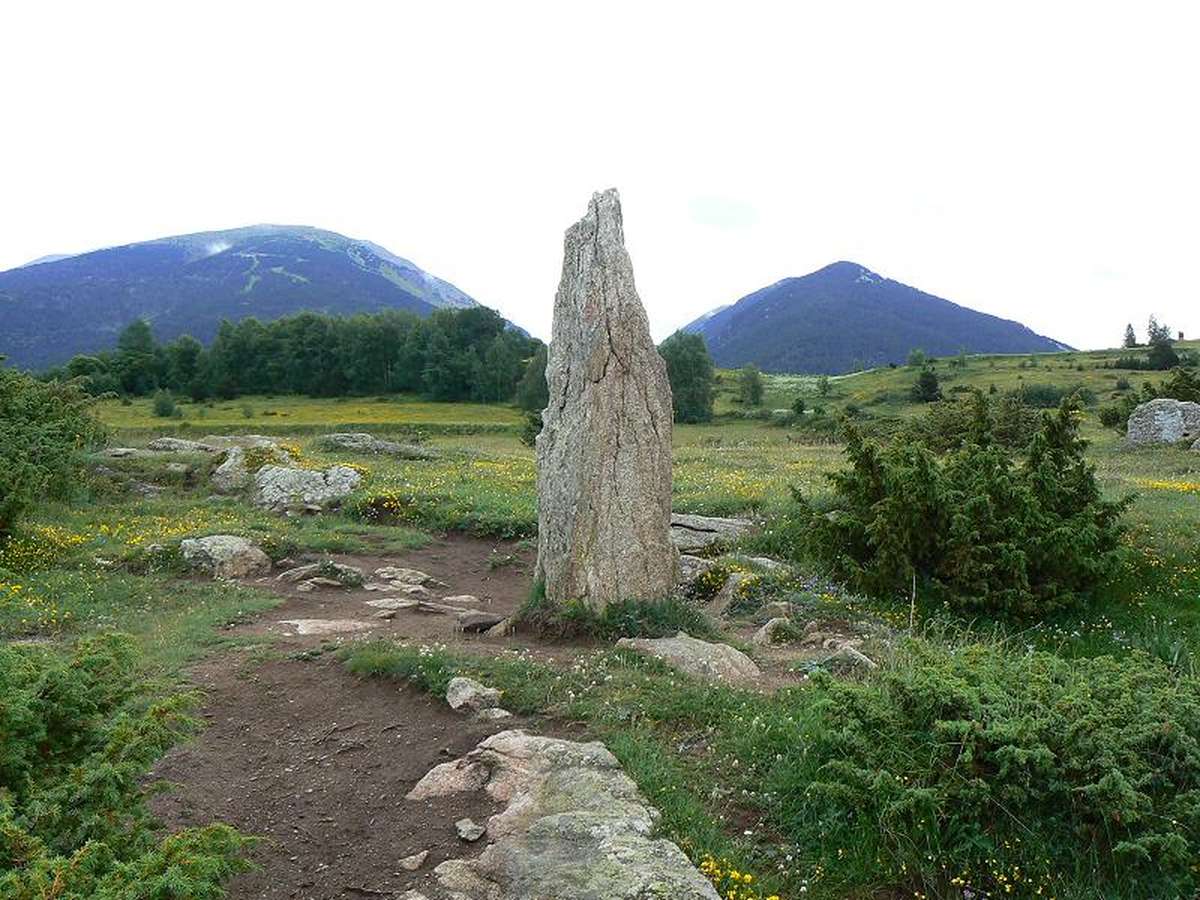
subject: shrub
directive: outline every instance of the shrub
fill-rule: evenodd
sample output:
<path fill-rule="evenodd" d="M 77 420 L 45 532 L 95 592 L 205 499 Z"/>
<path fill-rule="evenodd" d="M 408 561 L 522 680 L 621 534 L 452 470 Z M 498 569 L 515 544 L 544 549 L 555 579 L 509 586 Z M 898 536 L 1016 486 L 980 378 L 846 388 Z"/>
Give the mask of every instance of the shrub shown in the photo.
<path fill-rule="evenodd" d="M 195 698 L 184 696 L 159 701 L 144 709 L 133 705 L 140 686 L 132 640 L 108 634 L 80 642 L 70 654 L 30 646 L 0 647 L 0 795 L 0 896 L 32 900 L 44 897 L 114 900 L 136 897 L 157 897 L 166 900 L 221 897 L 220 881 L 247 867 L 241 856 L 250 841 L 224 825 L 186 830 L 159 842 L 139 785 L 151 762 L 194 727 L 187 713 Z"/>
<path fill-rule="evenodd" d="M 164 418 L 174 417 L 178 411 L 177 406 L 170 392 L 164 389 L 161 389 L 155 392 L 152 402 L 152 412 L 155 417 Z"/>
<path fill-rule="evenodd" d="M 1103 500 L 1091 465 L 1082 456 L 1086 443 L 1078 437 L 1079 406 L 1068 399 L 1054 415 L 1047 414 L 1018 464 L 996 443 L 992 418 L 986 404 L 976 404 L 976 421 L 968 443 L 942 456 L 923 446 L 900 440 L 884 446 L 865 439 L 852 425 L 846 429 L 849 469 L 830 475 L 836 496 L 831 509 L 823 515 L 796 494 L 801 505 L 800 518 L 808 524 L 804 547 L 855 587 L 883 596 L 906 592 L 914 575 L 954 608 L 1021 614 L 1039 613 L 1072 603 L 1111 574 L 1119 562 L 1120 515 L 1128 503 Z"/>
<path fill-rule="evenodd" d="M 1128 378 L 1120 376 L 1115 383 L 1115 389 L 1118 391 L 1127 391 L 1131 389 L 1131 384 Z"/>
<path fill-rule="evenodd" d="M 13 370 L 0 368 L 0 544 L 6 540 L 21 517 L 41 498 L 67 495 L 80 469 L 79 452 L 101 443 L 104 430 L 89 412 L 91 400 L 75 382 L 41 382 Z"/>
<path fill-rule="evenodd" d="M 628 600 L 611 603 L 598 610 L 581 602 L 555 603 L 546 599 L 541 584 L 536 584 L 530 598 L 517 614 L 516 622 L 544 636 L 559 638 L 574 638 L 585 637 L 608 641 L 624 637 L 656 638 L 670 636 L 682 631 L 699 638 L 716 639 L 720 636 L 713 625 L 697 607 L 683 599 L 673 598 L 652 601 Z"/>
<path fill-rule="evenodd" d="M 919 403 L 927 403 L 936 401 L 941 399 L 941 392 L 938 378 L 934 369 L 926 365 L 920 373 L 910 392 L 912 400 Z"/>
<path fill-rule="evenodd" d="M 760 370 L 752 364 L 747 364 L 739 371 L 738 386 L 738 394 L 739 402 L 747 406 L 760 406 L 763 400 L 764 384 Z"/>
<path fill-rule="evenodd" d="M 1120 406 L 1111 405 L 1100 408 L 1098 416 L 1100 423 L 1105 427 L 1117 429 L 1124 425 L 1127 421 L 1127 416 L 1124 408 Z"/>
<path fill-rule="evenodd" d="M 932 896 L 1192 897 L 1198 885 L 1195 863 L 1200 851 L 1200 683 L 1142 655 L 1072 660 L 1002 645 L 974 645 L 949 649 L 912 639 L 871 679 L 841 682 L 815 672 L 812 689 L 793 692 L 777 715 L 736 731 L 731 755 L 753 767 L 746 774 L 771 801 L 772 825 L 796 846 L 806 848 L 833 881 L 849 888 L 897 885 Z M 874 896 L 875 891 L 847 889 L 845 895 Z"/>
<path fill-rule="evenodd" d="M 944 453 L 962 446 L 971 441 L 981 414 L 989 417 L 992 439 L 1000 446 L 1010 450 L 1021 450 L 1028 446 L 1039 428 L 1041 420 L 1039 413 L 1023 404 L 1014 396 L 985 396 L 976 389 L 968 389 L 969 396 L 955 402 L 948 402 L 931 405 L 923 416 L 910 420 L 897 436 L 902 439 L 921 444 L 936 453 Z"/>
<path fill-rule="evenodd" d="M 806 410 L 806 404 L 803 397 L 797 396 L 793 401 L 791 408 L 794 413 L 798 416 L 803 416 Z"/>

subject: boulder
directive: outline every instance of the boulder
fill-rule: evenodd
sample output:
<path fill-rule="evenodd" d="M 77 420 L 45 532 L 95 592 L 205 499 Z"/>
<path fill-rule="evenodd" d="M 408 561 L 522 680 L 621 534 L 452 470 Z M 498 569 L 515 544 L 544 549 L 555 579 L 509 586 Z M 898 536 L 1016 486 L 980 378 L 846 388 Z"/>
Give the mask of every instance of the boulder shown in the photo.
<path fill-rule="evenodd" d="M 708 680 L 726 682 L 739 685 L 752 683 L 761 677 L 761 672 L 756 664 L 742 652 L 726 644 L 706 642 L 692 637 L 681 631 L 671 638 L 643 639 L 621 638 L 615 646 L 627 648 L 657 658 L 687 674 Z"/>
<path fill-rule="evenodd" d="M 315 445 L 320 449 L 327 451 L 344 451 L 386 455 L 402 459 L 417 460 L 437 459 L 438 454 L 430 449 L 411 444 L 404 444 L 381 439 L 367 433 L 332 433 L 319 438 Z"/>
<path fill-rule="evenodd" d="M 230 494 L 238 492 L 245 488 L 250 482 L 250 473 L 245 457 L 244 450 L 239 447 L 232 447 L 227 451 L 224 459 L 221 463 L 213 472 L 210 479 L 213 490 L 221 494 Z"/>
<path fill-rule="evenodd" d="M 670 540 L 672 396 L 664 362 L 650 335 L 646 315 L 635 288 L 631 263 L 624 246 L 620 201 L 615 190 L 593 195 L 586 215 L 565 233 L 563 273 L 555 300 L 546 374 L 551 402 L 543 414 L 543 427 L 536 441 L 539 522 L 537 572 L 550 602 L 581 601 L 594 607 L 631 597 L 656 598 L 670 596 L 678 580 L 678 555 Z"/>
<path fill-rule="evenodd" d="M 270 558 L 259 548 L 245 538 L 232 535 L 212 535 L 207 537 L 183 540 L 180 545 L 181 556 L 189 566 L 211 573 L 215 578 L 232 579 L 270 573 L 272 564 Z"/>
<path fill-rule="evenodd" d="M 155 439 L 147 443 L 147 449 L 152 451 L 170 453 L 180 452 L 201 453 L 219 453 L 221 448 L 215 445 L 203 442 L 163 436 Z"/>
<path fill-rule="evenodd" d="M 355 469 L 345 466 L 335 466 L 323 471 L 303 469 L 274 465 L 265 465 L 254 476 L 254 503 L 261 507 L 278 511 L 297 505 L 324 509 L 339 505 L 360 483 L 362 477 Z"/>
<path fill-rule="evenodd" d="M 457 710 L 465 708 L 477 712 L 481 710 L 498 706 L 501 694 L 499 690 L 487 687 L 471 678 L 460 676 L 451 679 L 447 687 L 446 700 L 452 709 Z"/>
<path fill-rule="evenodd" d="M 1126 443 L 1131 446 L 1155 444 L 1172 444 L 1184 440 L 1200 438 L 1200 403 L 1161 398 L 1138 405 L 1128 419 Z"/>
<path fill-rule="evenodd" d="M 675 546 L 682 552 L 704 549 L 714 545 L 721 545 L 733 543 L 753 530 L 754 524 L 748 519 L 716 517 L 673 513 L 670 519 L 671 528 L 670 535 Z"/>
<path fill-rule="evenodd" d="M 410 801 L 422 801 L 482 790 L 505 807 L 487 821 L 487 832 L 493 842 L 479 857 L 447 860 L 433 870 L 442 889 L 466 900 L 553 898 L 557 900 L 645 900 L 654 896 L 676 900 L 719 900 L 714 888 L 673 842 L 652 837 L 659 816 L 603 744 L 566 741 L 509 730 L 488 737 L 462 759 L 435 767 L 407 794 Z"/>

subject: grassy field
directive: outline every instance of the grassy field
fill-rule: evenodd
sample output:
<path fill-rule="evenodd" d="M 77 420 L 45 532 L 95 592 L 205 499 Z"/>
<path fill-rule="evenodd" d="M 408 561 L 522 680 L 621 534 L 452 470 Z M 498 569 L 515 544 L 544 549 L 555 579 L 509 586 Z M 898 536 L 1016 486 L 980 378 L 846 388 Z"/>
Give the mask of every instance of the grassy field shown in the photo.
<path fill-rule="evenodd" d="M 537 531 L 534 453 L 518 439 L 522 416 L 512 407 L 430 403 L 406 397 L 346 400 L 259 397 L 185 407 L 183 420 L 154 418 L 149 400 L 103 402 L 99 413 L 113 431 L 112 443 L 139 445 L 158 433 L 247 432 L 289 436 L 307 467 L 352 461 L 366 476 L 343 512 L 293 519 L 267 514 L 236 498 L 212 497 L 206 477 L 217 461 L 206 455 L 92 460 L 111 472 L 82 485 L 75 501 L 47 504 L 0 553 L 0 639 L 59 640 L 116 628 L 135 636 L 151 679 L 175 681 L 186 663 L 230 644 L 221 627 L 267 608 L 276 600 L 249 588 L 180 580 L 176 548 L 183 537 L 221 532 L 248 535 L 276 558 L 304 551 L 386 553 L 421 545 L 431 532 L 460 531 L 492 537 L 529 538 Z M 820 846 L 789 779 L 814 777 L 789 735 L 801 727 L 816 741 L 822 710 L 836 699 L 796 689 L 775 699 L 681 682 L 674 672 L 627 654 L 604 651 L 577 660 L 568 671 L 520 659 L 451 658 L 435 650 L 388 646 L 367 649 L 346 661 L 358 673 L 408 678 L 435 690 L 451 672 L 471 673 L 504 687 L 515 709 L 564 717 L 606 740 L 642 788 L 664 812 L 663 829 L 699 863 L 711 855 L 717 870 L 754 871 L 762 897 L 893 896 L 909 869 L 874 870 L 878 830 L 840 830 L 842 846 Z M 1056 660 L 1157 659 L 1194 676 L 1200 659 L 1200 454 L 1179 448 L 1125 450 L 1118 433 L 1099 427 L 1096 408 L 1118 394 L 1118 378 L 1130 381 L 1129 391 L 1159 374 L 1103 369 L 1116 354 L 1065 353 L 1035 357 L 978 357 L 935 364 L 948 397 L 957 385 L 1006 392 L 1031 384 L 1089 388 L 1098 403 L 1085 411 L 1084 431 L 1103 491 L 1111 498 L 1132 496 L 1122 573 L 1085 607 L 1032 622 L 965 621 L 919 603 L 913 653 L 969 641 L 992 647 L 990 659 L 1048 649 Z M 735 373 L 722 372 L 715 423 L 675 428 L 673 505 L 679 511 L 756 517 L 770 529 L 792 509 L 791 489 L 817 498 L 829 490 L 827 475 L 844 465 L 837 439 L 815 439 L 807 428 L 775 425 L 734 402 Z M 789 408 L 796 395 L 836 416 L 852 406 L 868 424 L 921 413 L 906 395 L 916 370 L 897 367 L 831 379 L 823 396 L 818 378 L 768 375 L 762 410 Z M 909 609 L 817 584 L 823 573 L 806 569 L 781 589 L 806 591 L 827 617 L 881 621 L 907 631 Z M 317 434 L 351 428 L 424 441 L 436 458 L 414 461 L 319 451 Z M 1044 871 L 1038 880 L 1008 894 L 1045 897 L 1068 882 Z M 112 490 L 112 477 L 160 486 L 158 497 Z M 764 833 L 741 833 L 734 823 L 748 809 L 772 825 Z M 675 749 L 702 734 L 711 754 L 694 758 Z M 919 682 L 917 663 L 896 660 L 894 670 Z M 192 467 L 191 477 L 167 469 L 175 461 Z M 934 852 L 938 838 L 922 833 Z M 850 851 L 855 862 L 837 864 Z"/>

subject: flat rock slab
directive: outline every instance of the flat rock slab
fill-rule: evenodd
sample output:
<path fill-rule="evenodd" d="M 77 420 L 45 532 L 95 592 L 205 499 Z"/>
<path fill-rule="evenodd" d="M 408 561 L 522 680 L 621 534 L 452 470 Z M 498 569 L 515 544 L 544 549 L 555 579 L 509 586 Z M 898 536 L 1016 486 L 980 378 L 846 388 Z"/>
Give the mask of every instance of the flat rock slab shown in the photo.
<path fill-rule="evenodd" d="M 281 620 L 278 624 L 293 627 L 298 635 L 304 636 L 313 635 L 326 635 L 352 633 L 372 629 L 373 625 L 364 621 L 345 619 L 294 619 L 292 620 Z"/>
<path fill-rule="evenodd" d="M 670 638 L 648 639 L 636 639 L 624 638 L 618 640 L 616 646 L 630 649 L 657 658 L 687 674 L 708 680 L 725 682 L 738 685 L 754 684 L 761 676 L 761 671 L 753 661 L 739 650 L 726 644 L 706 642 L 692 637 L 680 631 L 676 636 Z"/>
<path fill-rule="evenodd" d="M 703 549 L 716 544 L 729 544 L 752 532 L 754 525 L 750 520 L 739 518 L 712 517 L 688 514 L 671 513 L 671 540 L 680 552 L 688 552 Z"/>
<path fill-rule="evenodd" d="M 486 738 L 463 758 L 435 767 L 406 796 L 413 802 L 482 791 L 506 807 L 487 821 L 487 832 L 494 842 L 476 859 L 448 859 L 434 870 L 441 888 L 464 900 L 527 900 L 534 897 L 561 900 L 644 900 L 661 897 L 676 900 L 720 900 L 717 892 L 674 843 L 651 837 L 659 816 L 603 744 L 566 741 L 509 730 Z"/>
<path fill-rule="evenodd" d="M 378 438 L 368 433 L 332 433 L 319 438 L 317 442 L 318 449 L 329 451 L 345 451 L 393 456 L 400 459 L 417 460 L 429 460 L 439 457 L 435 451 L 412 444 L 404 444 Z"/>

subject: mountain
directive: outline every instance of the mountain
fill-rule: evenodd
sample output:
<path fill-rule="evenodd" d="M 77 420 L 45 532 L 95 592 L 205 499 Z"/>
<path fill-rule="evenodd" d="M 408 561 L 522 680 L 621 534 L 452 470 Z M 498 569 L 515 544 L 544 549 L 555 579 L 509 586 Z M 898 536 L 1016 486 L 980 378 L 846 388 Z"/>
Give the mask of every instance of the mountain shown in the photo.
<path fill-rule="evenodd" d="M 46 257 L 0 274 L 0 351 L 14 365 L 36 369 L 64 361 L 74 355 L 114 347 L 118 332 L 135 318 L 146 317 L 160 341 L 186 333 L 206 342 L 214 336 L 221 320 L 255 316 L 265 321 L 306 310 L 339 315 L 395 309 L 409 310 L 424 316 L 439 308 L 473 307 L 477 302 L 455 287 L 373 243 L 310 227 L 262 225 L 170 237 L 64 257 Z"/>
<path fill-rule="evenodd" d="M 842 373 L 861 365 L 870 366 L 904 362 L 910 350 L 920 348 L 932 355 L 943 356 L 959 352 L 1026 353 L 1072 349 L 1057 341 L 1037 334 L 1022 324 L 981 313 L 883 277 L 856 263 L 841 261 L 801 277 L 788 278 L 750 294 L 731 305 L 717 308 L 685 326 L 683 330 L 703 334 L 716 365 L 733 369 L 751 362 L 767 372 Z"/>

